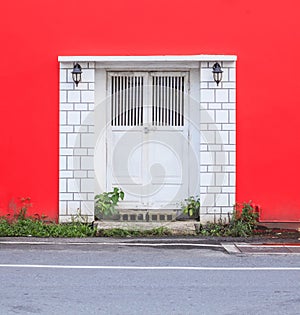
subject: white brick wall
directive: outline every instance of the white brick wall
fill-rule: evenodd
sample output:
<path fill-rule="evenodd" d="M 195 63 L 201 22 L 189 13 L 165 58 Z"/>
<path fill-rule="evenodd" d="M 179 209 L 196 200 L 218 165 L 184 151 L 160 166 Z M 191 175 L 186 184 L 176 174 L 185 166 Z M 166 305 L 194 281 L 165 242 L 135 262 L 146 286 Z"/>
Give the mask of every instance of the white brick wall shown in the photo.
<path fill-rule="evenodd" d="M 200 170 L 199 179 L 200 185 L 199 189 L 201 202 L 201 220 L 206 221 L 216 220 L 222 216 L 226 218 L 232 211 L 232 206 L 235 201 L 235 189 L 236 121 L 236 62 L 220 61 L 223 71 L 223 78 L 218 87 L 213 80 L 212 69 L 214 62 L 206 62 L 200 61 L 199 73 L 200 80 L 197 88 L 200 92 L 200 104 L 197 100 L 196 106 L 199 106 L 200 116 L 199 128 L 200 136 L 199 150 Z M 80 62 L 82 69 L 82 82 L 76 87 L 72 80 L 71 72 L 73 68 L 73 63 L 61 61 L 60 66 L 60 185 L 59 207 L 60 221 L 67 221 L 77 214 L 78 209 L 92 221 L 94 217 L 94 192 L 95 186 L 94 157 L 95 139 L 94 132 L 95 126 L 94 122 L 96 62 Z"/>
<path fill-rule="evenodd" d="M 236 66 L 235 62 L 222 62 L 223 78 L 219 86 L 212 82 L 212 63 L 203 62 L 201 65 L 201 93 L 200 113 L 202 126 L 200 126 L 201 134 L 200 138 L 201 142 L 200 147 L 207 145 L 208 152 L 200 151 L 200 162 L 201 166 L 200 171 L 200 183 L 201 189 L 200 198 L 202 202 L 201 211 L 201 217 L 204 222 L 207 221 L 217 220 L 221 217 L 227 218 L 228 214 L 232 212 L 232 207 L 235 201 L 235 159 L 236 151 L 235 128 L 236 106 L 235 102 L 236 86 Z M 207 165 L 207 171 L 204 169 Z"/>
<path fill-rule="evenodd" d="M 71 72 L 73 68 L 73 63 L 60 63 L 60 185 L 60 196 L 59 213 L 60 221 L 64 222 L 69 220 L 78 213 L 79 208 L 82 215 L 87 216 L 90 221 L 94 220 L 93 213 L 94 212 L 93 199 L 94 190 L 93 187 L 94 175 L 93 156 L 89 156 L 89 149 L 94 150 L 94 134 L 93 129 L 89 130 L 88 127 L 94 127 L 94 123 L 93 119 L 94 115 L 93 111 L 94 105 L 94 91 L 95 67 L 94 63 L 79 63 L 82 67 L 82 82 L 76 87 L 72 80 Z"/>

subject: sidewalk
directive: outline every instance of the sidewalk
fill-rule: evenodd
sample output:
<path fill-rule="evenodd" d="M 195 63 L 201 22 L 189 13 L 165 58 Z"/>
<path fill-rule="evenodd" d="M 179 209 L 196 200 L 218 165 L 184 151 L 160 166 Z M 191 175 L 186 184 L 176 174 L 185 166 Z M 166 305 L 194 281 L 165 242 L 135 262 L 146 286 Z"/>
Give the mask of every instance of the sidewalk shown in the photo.
<path fill-rule="evenodd" d="M 0 249 L 9 247 L 16 248 L 27 246 L 31 248 L 36 246 L 51 249 L 52 246 L 58 246 L 62 249 L 69 247 L 94 248 L 95 246 L 100 250 L 104 247 L 108 246 L 129 247 L 153 247 L 167 249 L 206 249 L 222 251 L 232 255 L 259 255 L 280 254 L 288 255 L 295 254 L 300 255 L 300 239 L 262 239 L 258 237 L 241 238 L 223 237 L 204 237 L 198 236 L 194 237 L 188 236 L 184 237 L 174 236 L 169 237 L 157 237 L 137 238 L 133 237 L 125 238 L 106 238 L 102 237 L 80 238 L 47 238 L 25 237 L 0 237 Z"/>

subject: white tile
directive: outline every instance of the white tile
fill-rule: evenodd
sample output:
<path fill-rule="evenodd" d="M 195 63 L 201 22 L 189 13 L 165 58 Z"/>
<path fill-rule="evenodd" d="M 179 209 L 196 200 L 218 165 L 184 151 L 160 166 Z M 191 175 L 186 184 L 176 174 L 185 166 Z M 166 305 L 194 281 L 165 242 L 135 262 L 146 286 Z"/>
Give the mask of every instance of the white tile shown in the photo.
<path fill-rule="evenodd" d="M 60 179 L 59 182 L 59 192 L 64 193 L 68 192 L 67 191 L 67 180 L 65 179 Z"/>
<path fill-rule="evenodd" d="M 229 131 L 229 134 L 230 144 L 236 144 L 236 132 L 234 131 Z"/>
<path fill-rule="evenodd" d="M 211 186 L 215 185 L 214 174 L 215 173 L 201 173 L 200 176 L 200 186 Z"/>
<path fill-rule="evenodd" d="M 218 110 L 220 110 L 222 108 L 222 104 L 220 103 L 209 103 L 208 106 L 209 109 Z"/>
<path fill-rule="evenodd" d="M 87 171 L 81 170 L 75 170 L 74 173 L 74 178 L 87 178 Z"/>
<path fill-rule="evenodd" d="M 73 67 L 74 66 L 72 62 L 60 62 L 60 68 L 63 69 L 67 69 L 71 71 L 72 71 Z"/>
<path fill-rule="evenodd" d="M 73 155 L 73 149 L 67 148 L 63 149 L 65 148 L 60 148 L 60 155 L 68 156 Z"/>
<path fill-rule="evenodd" d="M 60 81 L 61 82 L 66 82 L 67 80 L 67 71 L 64 69 L 60 69 L 60 79 L 59 77 Z"/>
<path fill-rule="evenodd" d="M 230 89 L 229 92 L 229 102 L 236 102 L 236 90 L 232 89 Z"/>
<path fill-rule="evenodd" d="M 69 200 L 68 205 L 67 213 L 70 215 L 76 216 L 80 210 L 80 201 L 70 201 Z"/>
<path fill-rule="evenodd" d="M 69 148 L 78 147 L 80 147 L 80 135 L 77 133 L 71 133 L 67 134 L 67 143 Z"/>
<path fill-rule="evenodd" d="M 236 198 L 235 194 L 229 194 L 229 201 L 230 205 L 232 205 L 233 206 L 236 202 Z"/>
<path fill-rule="evenodd" d="M 229 114 L 227 110 L 220 110 L 216 111 L 216 122 L 219 123 L 228 123 L 229 121 Z"/>
<path fill-rule="evenodd" d="M 216 102 L 228 102 L 229 98 L 228 96 L 229 94 L 227 89 L 219 89 L 221 90 L 216 90 Z"/>
<path fill-rule="evenodd" d="M 74 132 L 81 133 L 88 133 L 88 126 L 80 125 L 76 126 L 74 126 Z"/>
<path fill-rule="evenodd" d="M 236 107 L 235 103 L 222 103 L 222 109 L 226 110 L 230 109 L 228 110 L 235 110 L 236 108 Z"/>
<path fill-rule="evenodd" d="M 229 80 L 233 82 L 237 81 L 236 80 L 236 69 L 234 68 L 230 68 L 229 71 Z"/>
<path fill-rule="evenodd" d="M 228 187 L 224 186 L 223 188 L 222 186 L 222 192 L 225 193 L 230 193 L 234 194 L 235 192 L 235 187 Z"/>
<path fill-rule="evenodd" d="M 68 101 L 70 103 L 80 102 L 80 91 L 69 90 L 71 91 L 67 91 Z"/>
<path fill-rule="evenodd" d="M 214 122 L 209 124 L 208 125 L 208 130 L 212 130 L 216 131 L 221 130 L 222 126 L 222 125 L 223 124 Z"/>
<path fill-rule="evenodd" d="M 236 83 L 234 82 L 222 82 L 222 87 L 228 89 L 235 89 L 236 87 Z"/>
<path fill-rule="evenodd" d="M 221 193 L 221 187 L 214 186 L 212 187 L 207 187 L 207 192 L 210 193 L 218 194 Z"/>
<path fill-rule="evenodd" d="M 201 139 L 203 144 L 205 143 L 210 144 L 214 144 L 215 142 L 215 138 L 216 132 L 214 131 L 208 131 L 204 130 L 206 131 L 201 131 Z"/>
<path fill-rule="evenodd" d="M 202 89 L 201 92 L 201 102 L 214 102 L 215 100 L 214 96 L 215 96 L 214 90 L 212 89 Z"/>
<path fill-rule="evenodd" d="M 80 181 L 81 180 L 72 178 L 67 180 L 67 191 L 70 192 L 79 192 L 80 190 Z"/>
<path fill-rule="evenodd" d="M 229 132 L 227 131 L 217 131 L 216 134 L 216 143 L 219 144 L 228 144 L 229 142 Z"/>
<path fill-rule="evenodd" d="M 68 124 L 71 125 L 80 125 L 80 112 L 68 112 L 67 117 L 68 115 Z"/>
<path fill-rule="evenodd" d="M 82 111 L 81 114 L 81 124 L 84 125 L 93 125 L 94 123 L 94 113 L 89 111 Z"/>
<path fill-rule="evenodd" d="M 214 144 L 209 144 L 208 147 L 208 151 L 221 151 L 222 149 L 222 147 L 219 143 L 218 145 Z"/>
<path fill-rule="evenodd" d="M 200 172 L 203 173 L 207 173 L 208 169 L 208 167 L 206 166 L 201 165 L 200 168 Z"/>
<path fill-rule="evenodd" d="M 60 96 L 59 100 L 62 104 L 63 103 L 67 101 L 67 92 L 62 90 L 60 90 Z"/>
<path fill-rule="evenodd" d="M 205 186 L 200 186 L 200 193 L 202 194 L 206 194 L 207 192 L 207 187 Z"/>
<path fill-rule="evenodd" d="M 200 164 L 203 165 L 210 165 L 215 164 L 214 159 L 214 153 L 208 152 L 200 152 Z"/>
<path fill-rule="evenodd" d="M 230 186 L 235 186 L 236 184 L 236 178 L 235 173 L 230 173 L 229 176 L 229 182 Z"/>
<path fill-rule="evenodd" d="M 72 83 L 65 83 L 61 82 L 60 85 L 60 90 L 73 90 L 74 86 L 74 84 Z"/>
<path fill-rule="evenodd" d="M 200 80 L 203 82 L 209 82 L 213 81 L 213 76 L 212 69 L 210 68 L 202 68 L 201 71 L 201 76 Z"/>
<path fill-rule="evenodd" d="M 76 90 L 81 91 L 88 90 L 88 83 L 86 83 L 80 82 L 78 85 L 78 87 L 76 87 Z"/>
<path fill-rule="evenodd" d="M 67 157 L 65 156 L 60 156 L 59 163 L 59 169 L 62 170 L 66 170 L 67 168 Z"/>
<path fill-rule="evenodd" d="M 82 134 L 81 137 L 81 144 L 82 148 L 88 148 L 86 147 L 93 148 L 94 146 L 94 142 L 95 144 L 94 138 L 94 134 Z"/>
<path fill-rule="evenodd" d="M 235 165 L 236 163 L 236 152 L 230 152 L 229 155 L 229 161 L 230 165 Z"/>
<path fill-rule="evenodd" d="M 218 194 L 216 197 L 216 206 L 229 206 L 229 201 L 228 194 Z"/>
<path fill-rule="evenodd" d="M 69 170 L 79 170 L 80 168 L 80 157 L 78 156 L 71 156 L 67 157 L 67 165 Z"/>
<path fill-rule="evenodd" d="M 61 103 L 60 106 L 60 110 L 67 111 L 71 111 L 75 108 L 74 107 L 72 103 Z"/>
<path fill-rule="evenodd" d="M 202 206 L 205 207 L 211 207 L 215 206 L 215 194 L 208 194 L 208 193 L 204 195 L 201 199 L 201 208 Z"/>
<path fill-rule="evenodd" d="M 85 103 L 94 102 L 94 91 L 82 91 L 81 94 L 81 101 Z"/>
<path fill-rule="evenodd" d="M 62 125 L 66 125 L 67 123 L 66 116 L 66 112 L 62 111 L 60 111 L 60 124 Z"/>
<path fill-rule="evenodd" d="M 60 126 L 60 132 L 63 133 L 72 133 L 73 131 L 73 126 L 72 126 L 62 125 L 64 126 Z"/>
<path fill-rule="evenodd" d="M 71 171 L 62 171 L 62 170 L 58 173 L 60 174 L 60 178 L 73 178 L 73 172 Z"/>
<path fill-rule="evenodd" d="M 59 201 L 59 214 L 62 215 L 68 213 L 66 212 L 67 206 L 67 202 L 65 201 Z"/>
<path fill-rule="evenodd" d="M 215 111 L 213 110 L 204 110 L 204 109 L 200 111 L 200 122 L 201 124 L 206 123 L 211 123 L 215 121 Z"/>
<path fill-rule="evenodd" d="M 74 155 L 80 156 L 84 156 L 88 155 L 88 152 L 86 148 L 75 148 L 74 151 Z"/>
<path fill-rule="evenodd" d="M 94 179 L 82 179 L 81 182 L 81 191 L 84 192 L 92 192 L 90 193 L 94 192 Z"/>
<path fill-rule="evenodd" d="M 83 69 L 82 72 L 82 82 L 94 82 L 95 80 L 95 70 L 93 69 Z"/>
<path fill-rule="evenodd" d="M 59 196 L 60 201 L 64 201 L 73 200 L 73 194 L 71 193 L 60 193 Z"/>
<path fill-rule="evenodd" d="M 229 113 L 229 122 L 232 123 L 236 123 L 236 111 L 232 110 L 230 110 Z"/>
<path fill-rule="evenodd" d="M 223 145 L 223 150 L 226 151 L 232 151 L 229 153 L 235 152 L 236 148 L 236 146 L 231 144 L 227 145 Z"/>
<path fill-rule="evenodd" d="M 216 185 L 219 186 L 228 186 L 229 180 L 229 178 L 228 173 L 217 173 L 216 176 Z"/>
<path fill-rule="evenodd" d="M 222 170 L 222 166 L 218 165 L 211 165 L 213 166 L 208 166 L 208 172 L 221 172 Z"/>
<path fill-rule="evenodd" d="M 216 152 L 216 164 L 223 165 L 225 164 L 226 166 L 228 163 L 228 154 L 229 156 L 228 152 Z"/>
<path fill-rule="evenodd" d="M 82 201 L 81 204 L 81 214 L 84 215 L 89 215 L 93 217 L 94 215 L 94 201 Z"/>
<path fill-rule="evenodd" d="M 81 157 L 81 169 L 84 170 L 93 170 L 94 168 L 94 158 L 91 156 L 85 156 Z"/>
<path fill-rule="evenodd" d="M 67 147 L 66 136 L 66 134 L 61 133 L 60 136 L 60 143 L 59 141 L 60 148 L 63 148 Z"/>
<path fill-rule="evenodd" d="M 94 149 L 88 149 L 88 155 L 90 156 L 94 156 Z"/>
<path fill-rule="evenodd" d="M 222 124 L 222 128 L 223 130 L 227 130 L 230 131 L 235 130 L 235 124 Z"/>
<path fill-rule="evenodd" d="M 79 110 L 80 111 L 84 110 L 88 110 L 88 104 L 86 103 L 77 103 L 79 104 L 75 104 L 75 110 Z"/>

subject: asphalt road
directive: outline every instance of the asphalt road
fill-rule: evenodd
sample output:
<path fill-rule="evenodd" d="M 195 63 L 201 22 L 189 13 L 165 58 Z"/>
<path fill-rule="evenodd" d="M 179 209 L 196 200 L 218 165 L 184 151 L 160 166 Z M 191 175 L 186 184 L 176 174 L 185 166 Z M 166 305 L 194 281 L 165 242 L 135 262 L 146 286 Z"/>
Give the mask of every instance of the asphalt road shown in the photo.
<path fill-rule="evenodd" d="M 130 247 L 116 244 L 98 245 L 6 245 L 0 244 L 0 275 L 1 287 L 0 314 L 156 314 L 300 314 L 300 255 L 265 255 L 261 256 L 241 255 L 229 255 L 221 249 L 190 248 Z"/>

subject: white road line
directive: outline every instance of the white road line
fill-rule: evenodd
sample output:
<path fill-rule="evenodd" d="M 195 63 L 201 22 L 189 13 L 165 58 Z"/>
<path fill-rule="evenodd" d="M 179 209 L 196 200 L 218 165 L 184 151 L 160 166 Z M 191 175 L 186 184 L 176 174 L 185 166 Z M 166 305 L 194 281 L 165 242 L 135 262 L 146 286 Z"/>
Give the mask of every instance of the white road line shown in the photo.
<path fill-rule="evenodd" d="M 91 269 L 108 270 L 106 269 L 115 270 L 186 270 L 206 271 L 210 270 L 215 271 L 300 271 L 300 267 L 208 267 L 186 266 L 103 266 L 67 265 L 42 265 L 20 264 L 0 264 L 0 268 L 30 268 L 65 269 Z"/>
<path fill-rule="evenodd" d="M 217 244 L 213 244 L 181 243 L 136 243 L 114 242 L 72 242 L 68 243 L 60 242 L 53 243 L 55 242 L 20 242 L 8 241 L 6 242 L 0 242 L 0 244 L 13 245 L 25 245 L 23 244 L 32 245 L 108 245 L 129 246 L 143 246 L 143 247 L 147 246 L 151 247 L 168 246 L 182 246 L 201 247 L 222 247 L 222 245 Z"/>

